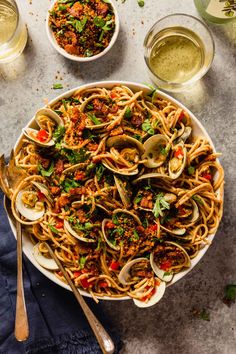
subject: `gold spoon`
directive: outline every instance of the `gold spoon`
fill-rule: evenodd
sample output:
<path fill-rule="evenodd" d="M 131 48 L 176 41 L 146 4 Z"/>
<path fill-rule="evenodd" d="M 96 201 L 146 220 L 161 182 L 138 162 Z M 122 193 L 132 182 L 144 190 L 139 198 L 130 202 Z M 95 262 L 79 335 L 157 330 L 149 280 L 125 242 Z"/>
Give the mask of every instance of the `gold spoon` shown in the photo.
<path fill-rule="evenodd" d="M 17 290 L 16 307 L 15 324 L 15 328 L 14 332 L 15 334 L 15 338 L 19 341 L 26 341 L 29 335 L 29 331 L 28 318 L 26 309 L 24 293 L 24 289 L 22 271 L 22 236 L 21 223 L 15 220 L 11 210 L 11 204 L 9 199 L 5 197 L 4 202 L 5 209 L 10 218 L 15 221 L 17 240 Z"/>
<path fill-rule="evenodd" d="M 16 304 L 15 327 L 15 338 L 19 341 L 25 341 L 29 335 L 29 331 L 28 318 L 25 304 L 24 289 L 23 279 L 22 272 L 22 234 L 21 225 L 14 217 L 12 213 L 10 200 L 11 196 L 10 188 L 14 188 L 14 185 L 22 178 L 22 174 L 20 173 L 15 174 L 16 170 L 14 163 L 14 152 L 13 150 L 12 150 L 8 167 L 5 162 L 4 155 L 0 156 L 0 187 L 5 195 L 4 202 L 5 209 L 11 220 L 15 223 L 17 239 L 17 295 Z"/>
<path fill-rule="evenodd" d="M 91 327 L 103 353 L 104 354 L 110 354 L 114 353 L 115 349 L 115 347 L 113 341 L 97 318 L 95 316 L 83 298 L 79 291 L 71 280 L 68 274 L 59 260 L 47 242 L 44 242 L 44 243 L 48 249 L 51 256 L 54 259 L 60 270 L 63 274 L 68 283 L 72 290 L 85 315 Z"/>

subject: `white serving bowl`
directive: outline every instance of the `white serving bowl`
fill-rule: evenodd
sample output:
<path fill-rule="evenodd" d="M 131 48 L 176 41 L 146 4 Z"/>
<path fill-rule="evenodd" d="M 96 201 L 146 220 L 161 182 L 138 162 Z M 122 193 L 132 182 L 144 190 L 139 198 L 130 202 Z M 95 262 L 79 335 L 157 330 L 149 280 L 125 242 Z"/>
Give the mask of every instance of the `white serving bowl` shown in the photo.
<path fill-rule="evenodd" d="M 132 82 L 118 81 L 103 81 L 88 84 L 77 87 L 66 92 L 56 97 L 56 98 L 49 102 L 48 106 L 55 104 L 59 99 L 66 98 L 70 96 L 76 91 L 81 88 L 86 89 L 94 87 L 104 87 L 109 89 L 116 85 L 123 85 L 128 86 L 131 90 L 136 91 L 142 90 L 146 93 L 150 93 L 151 89 L 145 85 Z M 186 111 L 190 115 L 192 123 L 193 133 L 192 131 L 193 136 L 203 137 L 207 139 L 215 152 L 215 148 L 211 139 L 204 127 L 194 115 L 191 111 L 190 111 L 182 104 L 178 101 L 167 94 L 157 90 L 158 95 L 162 98 L 166 99 L 172 102 Z M 33 245 L 29 238 L 23 233 L 23 251 L 27 257 L 36 268 L 48 278 L 57 284 L 63 287 L 68 290 L 71 290 L 69 286 L 57 278 L 54 274 L 40 266 L 36 261 L 33 255 Z M 172 285 L 183 277 L 192 270 L 204 255 L 209 247 L 209 245 L 205 245 L 205 247 L 199 251 L 198 255 L 195 258 L 191 260 L 191 267 L 188 269 L 179 273 L 175 274 L 172 280 L 168 285 L 168 286 Z M 24 136 L 21 134 L 14 147 L 15 151 L 18 151 L 21 147 Z M 108 300 L 127 300 L 131 298 L 125 296 L 121 298 L 116 298 L 102 297 L 99 299 Z M 10 218 L 8 217 L 10 225 L 15 237 L 16 237 L 16 231 L 14 226 Z M 27 127 L 33 127 L 35 123 L 34 122 L 34 116 L 28 123 Z M 92 297 L 89 293 L 81 289 L 81 294 L 88 297 Z M 212 234 L 208 236 L 208 240 L 212 241 L 215 235 L 216 234 Z M 216 193 L 219 198 L 223 197 L 221 192 L 219 189 Z"/>
<path fill-rule="evenodd" d="M 50 7 L 47 14 L 46 21 L 46 32 L 49 40 L 51 44 L 58 53 L 71 60 L 79 62 L 89 62 L 97 59 L 103 56 L 111 49 L 115 42 L 118 36 L 119 32 L 120 25 L 119 22 L 119 18 L 117 10 L 113 2 L 113 0 L 109 0 L 111 6 L 113 10 L 115 17 L 115 30 L 113 35 L 109 44 L 103 51 L 96 55 L 89 57 L 81 57 L 74 55 L 70 54 L 63 49 L 63 48 L 59 46 L 49 25 L 49 11 L 53 10 L 54 3 L 58 0 L 55 0 Z"/>

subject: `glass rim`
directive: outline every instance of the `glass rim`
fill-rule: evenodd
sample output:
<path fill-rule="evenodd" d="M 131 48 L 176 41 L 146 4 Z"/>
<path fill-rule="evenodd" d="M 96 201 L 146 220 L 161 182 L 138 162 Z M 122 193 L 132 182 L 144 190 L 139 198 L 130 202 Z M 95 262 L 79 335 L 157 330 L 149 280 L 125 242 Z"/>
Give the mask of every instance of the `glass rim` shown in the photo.
<path fill-rule="evenodd" d="M 145 51 L 147 48 L 147 42 L 150 35 L 158 24 L 164 20 L 171 17 L 181 16 L 186 18 L 190 18 L 197 22 L 204 27 L 208 34 L 209 35 L 212 46 L 211 60 L 209 62 L 205 69 L 201 71 L 201 70 L 195 75 L 190 79 L 182 83 L 178 83 L 162 79 L 158 75 L 153 73 L 153 71 L 150 67 L 147 56 L 144 53 L 144 58 L 147 66 L 152 75 L 156 77 L 160 83 L 162 83 L 166 85 L 171 85 L 176 88 L 190 85 L 199 80 L 207 73 L 211 66 L 215 55 L 215 42 L 211 31 L 209 27 L 203 22 L 198 18 L 192 15 L 181 13 L 175 13 L 163 17 L 154 23 L 150 29 L 148 31 L 145 37 L 143 44 Z"/>
<path fill-rule="evenodd" d="M 18 5 L 16 0 L 12 0 L 8 1 L 8 2 L 15 7 L 17 19 L 16 26 L 13 33 L 9 39 L 4 43 L 0 46 L 0 47 L 4 47 L 5 46 L 9 43 L 11 42 L 11 41 L 14 37 L 16 33 L 19 26 L 20 15 Z"/>

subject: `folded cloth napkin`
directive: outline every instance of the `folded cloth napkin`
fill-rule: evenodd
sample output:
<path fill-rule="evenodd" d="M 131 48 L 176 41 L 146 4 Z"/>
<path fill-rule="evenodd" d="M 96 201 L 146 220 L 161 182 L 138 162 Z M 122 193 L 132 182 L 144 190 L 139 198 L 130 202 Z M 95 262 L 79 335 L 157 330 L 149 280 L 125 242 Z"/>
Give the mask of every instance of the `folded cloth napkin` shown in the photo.
<path fill-rule="evenodd" d="M 57 354 L 90 354 L 102 353 L 84 315 L 72 293 L 62 288 L 49 280 L 43 275 L 24 257 L 23 263 L 24 283 L 26 305 L 28 314 L 30 333 L 29 339 L 24 342 L 17 342 L 14 336 L 14 328 L 16 297 L 16 242 L 9 225 L 3 205 L 3 195 L 0 191 L 0 354 L 18 354 L 22 353 L 33 354 Z M 109 328 L 109 333 L 115 342 L 116 348 L 116 353 L 118 353 L 121 347 L 121 342 L 118 336 L 112 331 L 107 319 L 102 312 L 102 304 L 96 304 L 88 298 L 87 302 L 96 315 L 106 328 Z"/>

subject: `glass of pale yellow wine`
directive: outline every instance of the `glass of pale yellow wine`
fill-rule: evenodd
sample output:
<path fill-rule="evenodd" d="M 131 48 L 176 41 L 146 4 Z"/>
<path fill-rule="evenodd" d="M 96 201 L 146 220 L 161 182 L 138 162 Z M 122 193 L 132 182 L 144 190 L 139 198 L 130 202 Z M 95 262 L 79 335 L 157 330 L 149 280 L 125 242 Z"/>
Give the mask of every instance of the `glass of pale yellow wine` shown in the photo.
<path fill-rule="evenodd" d="M 17 58 L 21 54 L 25 47 L 27 40 L 27 30 L 26 26 L 22 20 L 20 16 L 19 11 L 17 4 L 14 0 L 0 0 L 0 64 L 10 62 Z"/>
<path fill-rule="evenodd" d="M 144 41 L 145 55 L 145 59 L 152 81 L 159 87 L 168 91 L 180 91 L 192 85 L 198 80 L 204 76 L 209 69 L 213 61 L 215 48 L 213 38 L 210 31 L 206 25 L 196 18 L 192 16 L 183 14 L 174 14 L 165 17 L 155 23 L 146 36 Z"/>

